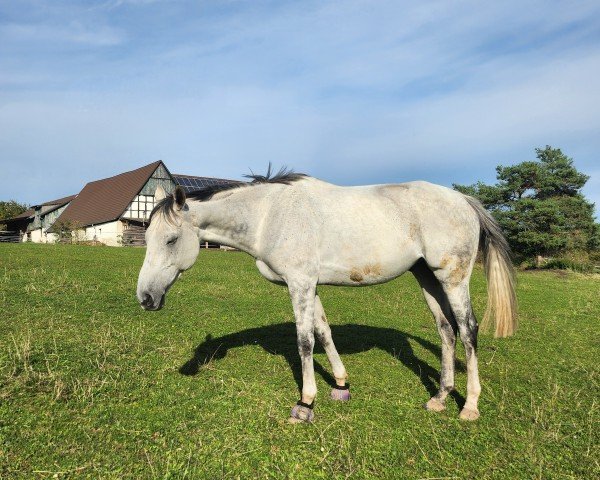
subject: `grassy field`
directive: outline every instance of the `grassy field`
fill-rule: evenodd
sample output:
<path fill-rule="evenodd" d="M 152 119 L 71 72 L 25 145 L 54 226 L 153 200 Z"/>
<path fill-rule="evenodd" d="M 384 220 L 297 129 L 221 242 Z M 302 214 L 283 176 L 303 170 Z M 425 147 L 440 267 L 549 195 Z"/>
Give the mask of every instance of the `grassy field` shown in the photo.
<path fill-rule="evenodd" d="M 286 290 L 262 280 L 248 255 L 231 252 L 201 252 L 197 265 L 172 288 L 163 311 L 143 312 L 134 300 L 135 286 L 145 250 L 140 249 L 22 244 L 0 247 L 0 478 L 391 478 L 455 478 L 558 479 L 599 477 L 600 278 L 552 272 L 519 273 L 520 329 L 515 337 L 501 340 L 480 336 L 481 419 L 473 424 L 457 420 L 466 380 L 463 349 L 458 349 L 457 395 L 448 401 L 448 410 L 438 415 L 421 407 L 438 385 L 440 342 L 433 322 L 414 280 L 409 274 L 389 284 L 360 289 L 326 287 L 319 289 L 338 347 L 350 375 L 353 398 L 347 405 L 329 401 L 329 365 L 321 349 L 315 354 L 319 392 L 314 425 L 288 425 L 289 410 L 298 398 L 299 369 L 291 307 Z M 476 313 L 481 317 L 485 304 L 485 281 L 479 268 L 471 281 Z"/>

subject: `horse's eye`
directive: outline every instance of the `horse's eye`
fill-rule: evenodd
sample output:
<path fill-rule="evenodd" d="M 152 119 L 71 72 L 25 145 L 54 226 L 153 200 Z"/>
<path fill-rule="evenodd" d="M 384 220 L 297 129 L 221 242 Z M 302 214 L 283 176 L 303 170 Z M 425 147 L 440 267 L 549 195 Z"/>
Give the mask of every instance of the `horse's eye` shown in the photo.
<path fill-rule="evenodd" d="M 174 237 L 167 241 L 167 245 L 173 245 L 177 242 L 178 238 L 179 237 Z"/>

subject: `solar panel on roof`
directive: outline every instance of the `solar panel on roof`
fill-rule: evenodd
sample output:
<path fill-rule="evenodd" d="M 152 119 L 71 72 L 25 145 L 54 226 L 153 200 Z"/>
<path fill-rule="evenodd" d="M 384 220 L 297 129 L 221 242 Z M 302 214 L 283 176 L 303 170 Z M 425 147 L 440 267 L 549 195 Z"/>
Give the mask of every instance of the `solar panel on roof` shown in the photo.
<path fill-rule="evenodd" d="M 201 190 L 209 187 L 227 185 L 231 183 L 239 183 L 239 182 L 223 179 L 214 178 L 206 177 L 196 177 L 192 176 L 176 175 L 174 178 L 177 184 L 181 186 L 188 193 L 192 192 L 196 190 Z"/>

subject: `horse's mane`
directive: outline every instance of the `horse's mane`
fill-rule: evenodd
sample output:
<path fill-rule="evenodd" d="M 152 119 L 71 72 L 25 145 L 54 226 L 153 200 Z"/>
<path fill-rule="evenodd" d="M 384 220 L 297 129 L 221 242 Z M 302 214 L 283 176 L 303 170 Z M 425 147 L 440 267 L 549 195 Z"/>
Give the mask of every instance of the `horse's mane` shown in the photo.
<path fill-rule="evenodd" d="M 159 212 L 161 212 L 170 223 L 173 223 L 174 209 L 173 205 L 174 203 L 174 197 L 171 193 L 158 202 L 154 207 L 151 212 L 148 219 L 149 224 L 152 220 L 153 216 Z"/>
<path fill-rule="evenodd" d="M 276 174 L 273 174 L 271 162 L 269 165 L 266 175 L 261 175 L 252 173 L 243 177 L 251 179 L 251 182 L 241 182 L 233 181 L 229 183 L 219 184 L 210 186 L 187 193 L 187 197 L 199 201 L 203 201 L 210 200 L 216 194 L 221 192 L 239 188 L 255 186 L 261 184 L 283 184 L 288 185 L 307 176 L 301 173 L 296 173 L 292 170 L 286 167 L 282 167 Z"/>
<path fill-rule="evenodd" d="M 255 174 L 243 175 L 251 180 L 250 182 L 234 181 L 209 186 L 186 193 L 186 197 L 198 201 L 209 201 L 215 194 L 227 191 L 242 188 L 251 187 L 263 184 L 280 184 L 289 185 L 294 182 L 309 176 L 302 173 L 297 173 L 286 167 L 282 167 L 277 173 L 273 173 L 272 166 L 270 162 L 265 175 Z M 150 214 L 149 219 L 150 223 L 154 214 L 160 211 L 169 219 L 173 219 L 174 209 L 174 194 L 170 194 L 158 202 Z"/>

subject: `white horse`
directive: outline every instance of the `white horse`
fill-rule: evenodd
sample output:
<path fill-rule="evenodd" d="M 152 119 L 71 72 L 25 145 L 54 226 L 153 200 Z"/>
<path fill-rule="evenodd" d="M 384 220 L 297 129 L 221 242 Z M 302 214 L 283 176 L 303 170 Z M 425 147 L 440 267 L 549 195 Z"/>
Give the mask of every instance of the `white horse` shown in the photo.
<path fill-rule="evenodd" d="M 332 399 L 349 400 L 347 373 L 336 349 L 317 290 L 317 285 L 365 286 L 387 282 L 410 270 L 418 281 L 436 322 L 442 341 L 441 373 L 439 391 L 424 406 L 430 411 L 444 410 L 447 395 L 454 389 L 454 350 L 458 331 L 466 351 L 467 377 L 467 397 L 459 418 L 467 420 L 477 420 L 480 389 L 476 352 L 478 327 L 470 301 L 469 282 L 479 245 L 483 251 L 488 288 L 488 305 L 483 323 L 495 323 L 495 336 L 510 336 L 516 328 L 516 301 L 508 246 L 497 224 L 477 200 L 447 188 L 420 181 L 399 184 L 347 187 L 336 186 L 305 175 L 282 171 L 271 177 L 270 168 L 266 176 L 252 175 L 253 182 L 211 187 L 188 195 L 179 187 L 169 196 L 159 187 L 155 195 L 159 202 L 153 211 L 146 235 L 147 252 L 138 280 L 137 297 L 144 310 L 159 310 L 164 304 L 165 294 L 182 272 L 192 267 L 199 253 L 200 241 L 207 241 L 238 248 L 254 257 L 259 271 L 268 281 L 287 285 L 294 311 L 303 381 L 301 399 L 292 409 L 290 422 L 313 421 L 313 401 L 317 393 L 313 363 L 315 336 L 322 342 L 338 386 L 332 390 Z"/>

